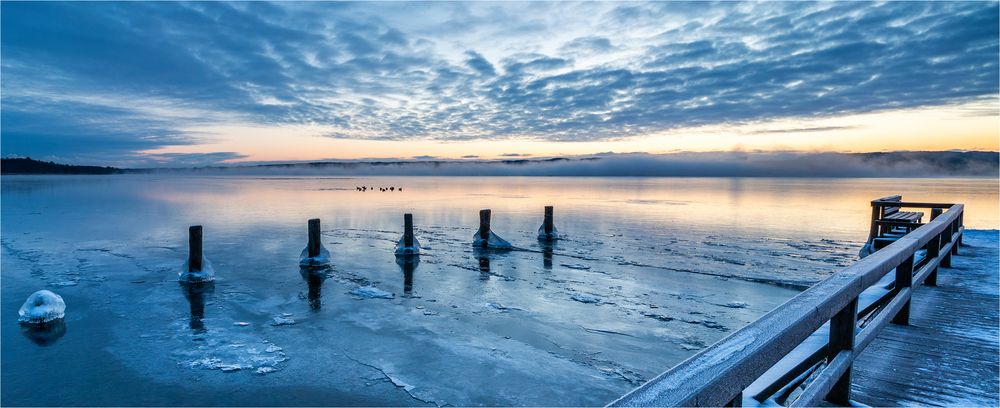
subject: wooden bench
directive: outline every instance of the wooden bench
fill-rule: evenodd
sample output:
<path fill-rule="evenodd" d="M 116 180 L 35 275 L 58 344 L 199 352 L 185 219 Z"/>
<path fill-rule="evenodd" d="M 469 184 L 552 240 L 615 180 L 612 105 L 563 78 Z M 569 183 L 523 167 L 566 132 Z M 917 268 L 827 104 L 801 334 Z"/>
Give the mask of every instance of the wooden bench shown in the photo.
<path fill-rule="evenodd" d="M 905 234 L 920 226 L 924 212 L 918 212 L 901 211 L 901 207 L 897 205 L 884 205 L 879 205 L 880 209 L 879 218 L 872 221 L 880 227 L 879 237 L 888 236 L 894 238 Z M 898 195 L 881 198 L 875 201 L 882 203 L 901 203 L 902 197 Z"/>
<path fill-rule="evenodd" d="M 859 254 L 862 258 L 890 244 L 920 226 L 924 213 L 918 212 L 901 211 L 902 206 L 905 206 L 900 195 L 895 195 L 878 199 L 871 201 L 872 211 L 871 228 L 869 238 Z"/>

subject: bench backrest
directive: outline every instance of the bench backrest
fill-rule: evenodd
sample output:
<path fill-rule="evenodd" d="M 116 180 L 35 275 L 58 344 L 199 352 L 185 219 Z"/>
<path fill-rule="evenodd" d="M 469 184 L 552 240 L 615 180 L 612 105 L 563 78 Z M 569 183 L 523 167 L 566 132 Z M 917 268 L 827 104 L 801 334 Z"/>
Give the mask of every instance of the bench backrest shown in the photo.
<path fill-rule="evenodd" d="M 883 217 L 899 212 L 900 208 L 899 206 L 882 206 L 882 217 Z M 876 201 L 891 202 L 901 202 L 902 198 L 899 194 L 895 196 L 891 196 L 882 198 Z"/>

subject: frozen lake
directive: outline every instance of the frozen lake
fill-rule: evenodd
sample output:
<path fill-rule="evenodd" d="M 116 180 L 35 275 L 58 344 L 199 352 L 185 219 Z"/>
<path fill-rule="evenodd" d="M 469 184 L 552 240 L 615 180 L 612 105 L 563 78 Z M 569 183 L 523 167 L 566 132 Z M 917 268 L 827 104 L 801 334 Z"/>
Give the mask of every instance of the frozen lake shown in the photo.
<path fill-rule="evenodd" d="M 2 405 L 603 405 L 784 302 L 802 288 L 853 262 L 867 235 L 871 199 L 901 193 L 907 201 L 965 202 L 967 229 L 996 229 L 999 222 L 997 179 L 490 178 L 282 178 L 122 175 L 118 176 L 4 176 L 2 182 L 2 347 Z M 26 332 L 17 324 L 17 311 L 29 294 L 43 288 L 59 293 L 67 303 L 65 324 L 46 333 Z M 215 285 L 195 288 L 179 285 L 176 278 L 187 255 L 187 226 L 204 225 L 205 255 L 217 272 Z M 298 266 L 309 218 L 321 218 L 323 243 L 330 252 L 334 267 L 326 276 L 303 275 Z M 492 230 L 516 247 L 508 252 L 475 252 L 471 245 L 481 207 L 493 209 Z M 418 264 L 398 263 L 392 252 L 406 212 L 413 213 L 417 238 L 424 247 Z M 548 247 L 535 240 L 545 205 L 555 205 L 555 225 L 565 238 Z M 403 187 L 403 192 L 355 191 L 361 185 Z"/>

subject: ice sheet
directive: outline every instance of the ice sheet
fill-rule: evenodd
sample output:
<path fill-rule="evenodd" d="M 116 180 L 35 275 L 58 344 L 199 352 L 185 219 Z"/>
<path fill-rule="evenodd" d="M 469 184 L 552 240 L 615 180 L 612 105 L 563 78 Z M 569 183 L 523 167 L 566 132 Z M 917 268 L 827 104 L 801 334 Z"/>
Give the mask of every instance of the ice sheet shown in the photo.
<path fill-rule="evenodd" d="M 43 287 L 56 288 L 73 308 L 61 333 L 31 340 L 16 327 L 3 327 L 4 405 L 66 405 L 85 400 L 96 405 L 159 405 L 171 403 L 179 386 L 187 390 L 184 402 L 195 405 L 308 405 L 317 401 L 334 405 L 602 405 L 782 303 L 806 285 L 853 261 L 865 235 L 866 201 L 843 203 L 861 216 L 861 229 L 822 223 L 809 230 L 795 212 L 782 214 L 795 228 L 782 229 L 766 218 L 744 224 L 718 217 L 717 194 L 698 202 L 679 185 L 662 186 L 645 180 L 575 181 L 538 179 L 404 179 L 404 192 L 392 196 L 337 187 L 393 182 L 318 178 L 276 179 L 131 177 L 3 179 L 1 255 L 3 314 L 12 317 L 27 294 Z M 203 246 L 218 274 L 212 287 L 192 288 L 177 283 L 177 268 L 187 256 L 187 225 L 211 227 Z M 333 267 L 314 273 L 299 268 L 304 220 L 323 217 L 322 241 Z M 482 207 L 503 215 L 492 226 L 514 245 L 510 251 L 478 251 L 469 245 Z M 419 221 L 420 262 L 407 262 L 395 256 L 403 212 L 412 212 Z M 543 205 L 559 206 L 561 239 L 550 244 L 536 239 Z M 787 199 L 787 184 L 749 189 L 744 185 L 725 194 L 764 194 L 778 190 Z M 62 391 L 56 394 L 17 392 L 44 378 Z M 742 217 L 760 205 L 760 198 L 743 197 L 750 208 L 727 202 Z M 350 292 L 371 287 L 394 296 L 369 298 Z M 47 378 L 57 365 L 74 379 Z M 653 204 L 656 193 L 673 200 L 668 208 Z M 79 386 L 79 382 L 108 385 L 107 393 Z M 42 342 L 58 359 L 37 358 Z M 272 325 L 276 317 L 295 324 Z"/>

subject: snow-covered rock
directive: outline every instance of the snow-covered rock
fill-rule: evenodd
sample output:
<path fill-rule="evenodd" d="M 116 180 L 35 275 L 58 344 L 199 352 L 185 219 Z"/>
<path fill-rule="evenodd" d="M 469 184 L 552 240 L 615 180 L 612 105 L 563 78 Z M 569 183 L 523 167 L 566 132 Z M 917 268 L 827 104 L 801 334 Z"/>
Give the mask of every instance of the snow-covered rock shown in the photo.
<path fill-rule="evenodd" d="M 19 321 L 23 323 L 36 324 L 41 324 L 64 318 L 66 305 L 62 297 L 48 290 L 39 290 L 28 297 L 26 301 L 19 310 Z"/>

